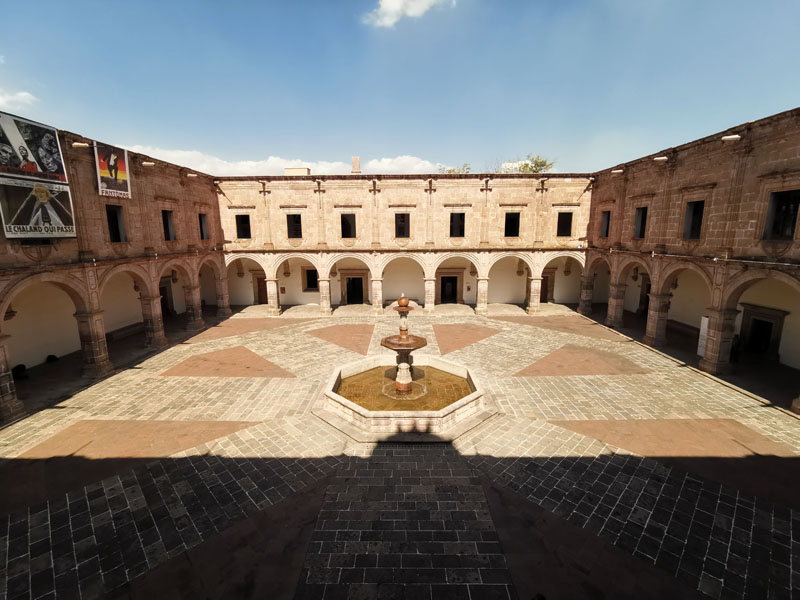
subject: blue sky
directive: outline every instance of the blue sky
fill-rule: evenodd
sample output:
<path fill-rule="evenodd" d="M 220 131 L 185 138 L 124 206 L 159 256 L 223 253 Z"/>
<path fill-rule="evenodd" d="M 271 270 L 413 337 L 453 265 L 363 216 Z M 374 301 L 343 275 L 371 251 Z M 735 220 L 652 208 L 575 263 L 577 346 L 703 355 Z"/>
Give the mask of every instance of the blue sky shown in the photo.
<path fill-rule="evenodd" d="M 592 171 L 800 105 L 799 35 L 800 5 L 797 1 L 681 0 L 300 0 L 277 2 L 142 0 L 127 2 L 42 1 L 4 5 L 4 34 L 0 42 L 0 108 L 103 141 L 129 146 L 165 159 L 216 174 L 279 173 L 293 159 L 310 162 L 315 172 L 349 172 L 350 155 L 361 155 L 364 171 L 434 171 L 436 166 L 469 163 L 479 172 L 501 161 L 536 152 L 555 160 L 557 171 Z"/>

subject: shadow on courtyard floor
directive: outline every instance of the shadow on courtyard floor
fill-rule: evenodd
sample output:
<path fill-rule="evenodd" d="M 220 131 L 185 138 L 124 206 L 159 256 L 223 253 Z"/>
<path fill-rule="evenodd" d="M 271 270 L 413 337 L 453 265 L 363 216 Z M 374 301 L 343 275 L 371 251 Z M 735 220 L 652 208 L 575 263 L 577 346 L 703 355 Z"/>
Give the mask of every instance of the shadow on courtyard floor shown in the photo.
<path fill-rule="evenodd" d="M 7 598 L 38 597 L 54 591 L 61 597 L 165 598 L 347 598 L 513 597 L 552 600 L 558 598 L 690 598 L 698 588 L 716 598 L 723 591 L 733 597 L 790 597 L 793 537 L 800 535 L 797 486 L 800 479 L 800 459 L 763 456 L 729 459 L 698 457 L 644 458 L 630 455 L 507 457 L 461 454 L 450 444 L 401 444 L 390 441 L 376 445 L 368 455 L 313 458 L 232 458 L 206 454 L 182 458 L 88 460 L 75 455 L 30 461 L 11 459 L 0 468 L 0 489 L 4 490 L 0 515 L 0 554 L 9 558 L 0 580 L 8 576 Z"/>
<path fill-rule="evenodd" d="M 776 363 L 764 363 L 744 356 L 733 365 L 733 373 L 715 375 L 720 379 L 767 400 L 769 404 L 789 410 L 793 400 L 800 395 L 800 370 Z M 667 341 L 665 345 L 657 347 L 658 350 L 688 366 L 698 368 L 700 359 L 697 353 L 698 334 L 667 325 Z M 646 326 L 646 316 L 625 312 L 623 316 L 623 326 L 618 332 L 640 342 L 644 338 Z M 594 304 L 593 313 L 587 318 L 604 325 L 607 312 L 607 304 Z"/>

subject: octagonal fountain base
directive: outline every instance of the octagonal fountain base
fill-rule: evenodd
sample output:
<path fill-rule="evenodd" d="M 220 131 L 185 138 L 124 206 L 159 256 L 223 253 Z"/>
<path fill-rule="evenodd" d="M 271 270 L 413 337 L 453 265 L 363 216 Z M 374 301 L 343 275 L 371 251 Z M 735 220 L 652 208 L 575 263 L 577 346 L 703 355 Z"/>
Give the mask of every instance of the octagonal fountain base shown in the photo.
<path fill-rule="evenodd" d="M 397 395 L 386 383 L 396 365 L 395 356 L 382 354 L 337 367 L 324 390 L 324 404 L 313 413 L 358 442 L 371 442 L 389 440 L 403 442 L 448 442 L 457 438 L 495 414 L 496 409 L 486 401 L 483 389 L 468 368 L 428 355 L 414 356 L 413 368 L 417 373 L 426 372 L 425 378 L 415 381 L 414 391 L 407 395 Z M 358 376 L 374 370 L 386 371 L 386 379 L 379 375 L 372 387 L 378 392 L 370 394 L 351 394 L 352 399 L 341 395 L 343 380 L 358 382 Z M 426 392 L 436 392 L 437 386 L 441 393 L 419 394 L 424 386 Z M 361 389 L 359 385 L 345 387 L 354 390 Z"/>

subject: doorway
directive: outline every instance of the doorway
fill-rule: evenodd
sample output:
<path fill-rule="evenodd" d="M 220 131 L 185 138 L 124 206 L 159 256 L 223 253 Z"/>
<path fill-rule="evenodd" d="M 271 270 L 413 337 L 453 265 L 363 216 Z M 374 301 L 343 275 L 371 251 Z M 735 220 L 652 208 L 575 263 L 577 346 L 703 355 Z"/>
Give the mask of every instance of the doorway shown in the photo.
<path fill-rule="evenodd" d="M 458 276 L 441 276 L 441 303 L 446 304 L 451 304 L 458 303 Z"/>
<path fill-rule="evenodd" d="M 549 279 L 550 279 L 548 275 L 543 275 L 542 277 L 540 293 L 540 303 L 547 303 L 549 295 Z"/>
<path fill-rule="evenodd" d="M 266 283 L 266 277 L 256 277 L 257 299 L 257 304 L 267 304 L 268 302 Z"/>
<path fill-rule="evenodd" d="M 363 304 L 364 299 L 363 288 L 363 278 L 359 276 L 357 277 L 346 277 L 346 304 Z"/>
<path fill-rule="evenodd" d="M 770 348 L 772 336 L 773 324 L 772 322 L 756 318 L 751 319 L 746 351 L 754 353 L 766 353 Z"/>

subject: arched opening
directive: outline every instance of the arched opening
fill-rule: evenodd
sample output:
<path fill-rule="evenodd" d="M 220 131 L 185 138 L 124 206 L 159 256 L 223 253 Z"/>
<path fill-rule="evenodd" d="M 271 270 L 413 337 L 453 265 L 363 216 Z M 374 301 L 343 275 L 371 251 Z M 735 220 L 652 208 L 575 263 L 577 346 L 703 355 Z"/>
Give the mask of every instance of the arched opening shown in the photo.
<path fill-rule="evenodd" d="M 204 263 L 201 267 L 198 274 L 200 287 L 201 300 L 204 310 L 209 316 L 214 315 L 216 311 L 210 309 L 216 309 L 218 304 L 217 285 L 217 271 L 208 263 Z"/>
<path fill-rule="evenodd" d="M 501 259 L 494 263 L 489 272 L 487 301 L 489 305 L 494 305 L 493 311 L 512 309 L 513 313 L 518 313 L 517 306 L 524 312 L 529 296 L 529 289 L 528 280 L 530 276 L 530 269 L 525 261 L 517 257 L 510 256 Z"/>
<path fill-rule="evenodd" d="M 229 264 L 227 270 L 229 302 L 232 307 L 242 307 L 257 304 L 267 304 L 267 296 L 266 275 L 262 267 L 252 259 L 246 258 L 238 258 Z"/>
<path fill-rule="evenodd" d="M 383 273 L 383 299 L 385 304 L 390 304 L 395 301 L 403 294 L 419 306 L 424 306 L 425 292 L 424 272 L 419 262 L 407 257 L 400 257 L 390 261 L 385 267 Z"/>
<path fill-rule="evenodd" d="M 592 315 L 594 319 L 603 320 L 607 314 L 610 286 L 611 267 L 605 259 L 600 258 L 595 260 L 589 268 L 589 275 L 592 279 Z"/>
<path fill-rule="evenodd" d="M 613 325 L 625 329 L 625 333 L 636 339 L 640 339 L 645 336 L 650 299 L 651 285 L 651 277 L 647 268 L 643 263 L 636 261 L 629 264 L 622 268 L 617 285 L 624 286 L 624 292 L 620 308 L 622 313 L 608 316 L 618 316 L 621 321 Z"/>
<path fill-rule="evenodd" d="M 40 390 L 42 378 L 48 378 L 52 372 L 63 372 L 62 365 L 69 362 L 66 372 L 80 373 L 82 360 L 79 329 L 74 314 L 79 310 L 70 295 L 54 283 L 42 282 L 26 287 L 13 297 L 4 317 L 3 333 L 10 336 L 6 342 L 9 354 L 8 359 L 20 399 L 24 399 L 29 388 L 33 391 L 34 382 Z"/>
<path fill-rule="evenodd" d="M 703 317 L 706 310 L 711 304 L 711 291 L 707 283 L 699 273 L 691 269 L 682 269 L 668 275 L 663 284 L 662 293 L 670 294 L 667 316 L 665 350 L 671 354 L 691 363 L 696 362 L 698 353 L 702 353 L 704 349 L 698 349 L 698 344 Z"/>
<path fill-rule="evenodd" d="M 725 302 L 725 308 L 736 310 L 732 325 L 732 340 L 729 347 L 723 346 L 720 362 L 730 361 L 729 369 L 722 369 L 718 376 L 782 406 L 789 407 L 800 389 L 800 298 L 800 284 L 792 285 L 790 281 L 764 277 L 760 279 L 755 278 L 732 290 Z"/>
<path fill-rule="evenodd" d="M 371 285 L 372 281 L 369 266 L 358 258 L 349 257 L 338 260 L 331 266 L 330 275 L 331 303 L 333 307 L 348 305 L 367 305 L 372 303 Z"/>
<path fill-rule="evenodd" d="M 320 302 L 320 295 L 317 269 L 310 261 L 302 258 L 297 257 L 285 260 L 277 269 L 277 283 L 281 309 L 286 309 L 293 306 L 312 305 L 318 306 Z"/>
<path fill-rule="evenodd" d="M 165 331 L 179 329 L 187 324 L 187 290 L 191 284 L 191 278 L 183 266 L 177 264 L 173 264 L 163 268 L 158 284 L 158 292 L 160 296 L 161 310 Z"/>
<path fill-rule="evenodd" d="M 115 364 L 120 365 L 133 358 L 132 354 L 141 354 L 146 342 L 141 296 L 145 291 L 130 273 L 122 271 L 115 274 L 103 284 L 100 299 L 110 360 Z"/>
<path fill-rule="evenodd" d="M 542 272 L 541 291 L 540 303 L 552 303 L 573 306 L 577 306 L 580 299 L 580 291 L 582 268 L 581 263 L 570 257 L 562 256 L 549 261 Z"/>
<path fill-rule="evenodd" d="M 477 268 L 469 259 L 462 257 L 452 257 L 442 262 L 436 269 L 435 304 L 464 304 L 474 307 L 477 302 L 477 285 L 478 273 Z"/>

